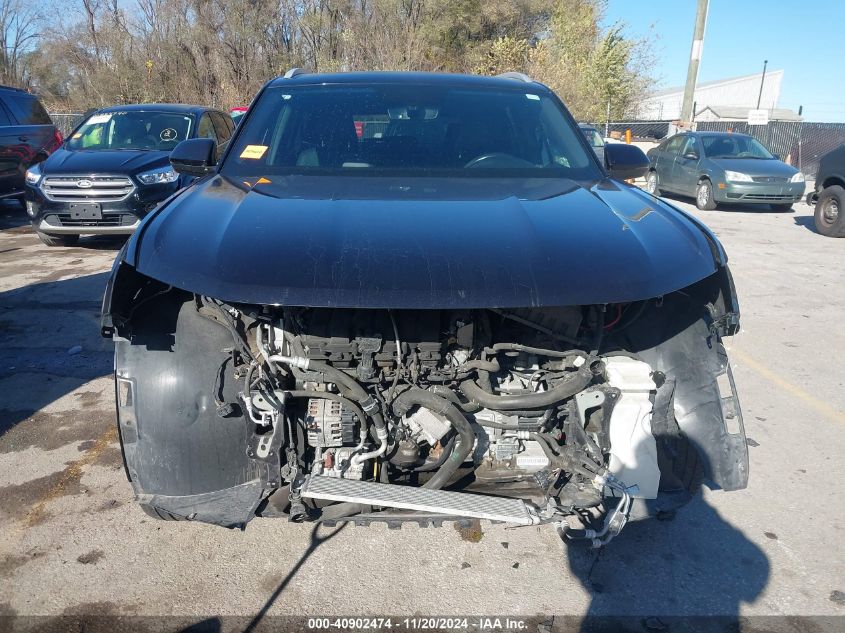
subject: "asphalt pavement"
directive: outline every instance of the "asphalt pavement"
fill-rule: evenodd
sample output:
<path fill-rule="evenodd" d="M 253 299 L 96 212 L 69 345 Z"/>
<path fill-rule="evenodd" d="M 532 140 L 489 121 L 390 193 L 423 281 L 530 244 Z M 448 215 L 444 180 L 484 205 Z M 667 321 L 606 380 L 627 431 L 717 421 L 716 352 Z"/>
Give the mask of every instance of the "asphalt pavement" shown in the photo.
<path fill-rule="evenodd" d="M 702 213 L 687 202 L 673 200 L 711 225 L 728 251 L 742 309 L 742 333 L 728 342 L 750 445 L 751 479 L 747 490 L 729 493 L 707 489 L 672 520 L 634 523 L 600 553 L 564 543 L 551 526 L 512 529 L 483 522 L 475 528 L 363 527 L 322 528 L 275 519 L 256 519 L 242 532 L 202 524 L 158 522 L 141 513 L 125 478 L 114 426 L 111 343 L 100 338 L 98 318 L 103 284 L 121 242 L 86 237 L 74 248 L 46 248 L 32 233 L 22 211 L 10 202 L 0 209 L 0 614 L 6 626 L 28 626 L 28 616 L 74 614 L 183 616 L 200 621 L 213 616 L 242 616 L 246 622 L 266 614 L 355 615 L 552 615 L 577 627 L 582 615 L 637 616 L 648 630 L 658 630 L 671 615 L 718 615 L 759 630 L 819 631 L 827 628 L 792 616 L 845 616 L 845 515 L 841 485 L 845 477 L 845 312 L 845 239 L 826 239 L 813 231 L 812 209 L 802 202 L 787 214 L 741 207 Z M 768 621 L 756 616 L 790 616 Z"/>

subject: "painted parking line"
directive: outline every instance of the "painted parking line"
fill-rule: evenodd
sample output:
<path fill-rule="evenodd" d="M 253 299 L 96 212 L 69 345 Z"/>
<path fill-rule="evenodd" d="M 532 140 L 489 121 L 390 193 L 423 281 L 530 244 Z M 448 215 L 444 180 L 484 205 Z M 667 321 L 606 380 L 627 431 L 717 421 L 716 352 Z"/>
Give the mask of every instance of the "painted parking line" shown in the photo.
<path fill-rule="evenodd" d="M 752 357 L 735 348 L 730 351 L 732 358 L 739 361 L 764 378 L 805 403 L 825 417 L 840 424 L 845 425 L 845 413 L 833 407 L 812 395 L 803 389 L 791 383 Z"/>

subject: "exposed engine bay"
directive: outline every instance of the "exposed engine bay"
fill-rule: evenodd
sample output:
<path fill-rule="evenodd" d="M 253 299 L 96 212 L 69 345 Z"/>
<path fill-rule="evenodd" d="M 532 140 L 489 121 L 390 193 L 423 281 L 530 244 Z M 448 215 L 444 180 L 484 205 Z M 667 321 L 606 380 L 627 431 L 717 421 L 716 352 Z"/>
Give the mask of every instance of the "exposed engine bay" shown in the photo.
<path fill-rule="evenodd" d="M 419 522 L 480 518 L 520 525 L 558 523 L 568 537 L 602 545 L 615 536 L 630 519 L 674 511 L 694 495 L 704 477 L 727 490 L 747 485 L 747 453 L 740 411 L 721 337 L 735 332 L 736 322 L 721 303 L 716 277 L 662 298 L 620 304 L 504 309 L 384 309 L 318 308 L 228 303 L 136 277 L 133 294 L 117 297 L 108 334 L 115 338 L 118 421 L 127 474 L 145 511 L 159 518 L 196 520 L 236 527 L 256 516 L 287 517 L 290 521 Z"/>
<path fill-rule="evenodd" d="M 608 322 L 603 307 L 526 310 L 409 311 L 289 308 L 250 313 L 203 298 L 196 299 L 201 312 L 223 320 L 241 345 L 232 352 L 232 368 L 245 376 L 237 403 L 224 403 L 219 406 L 241 406 L 254 427 L 253 456 L 265 459 L 283 449 L 280 470 L 281 481 L 289 486 L 290 514 L 299 521 L 322 512 L 305 504 L 299 490 L 307 477 L 326 477 L 416 486 L 437 490 L 457 481 L 467 490 L 531 499 L 533 523 L 601 504 L 606 496 L 618 497 L 617 511 L 602 532 L 590 535 L 598 544 L 610 539 L 622 528 L 631 496 L 656 498 L 660 478 L 655 440 L 651 432 L 652 399 L 665 378 L 631 353 L 598 354 Z M 633 316 L 639 306 L 620 311 L 615 325 Z"/>

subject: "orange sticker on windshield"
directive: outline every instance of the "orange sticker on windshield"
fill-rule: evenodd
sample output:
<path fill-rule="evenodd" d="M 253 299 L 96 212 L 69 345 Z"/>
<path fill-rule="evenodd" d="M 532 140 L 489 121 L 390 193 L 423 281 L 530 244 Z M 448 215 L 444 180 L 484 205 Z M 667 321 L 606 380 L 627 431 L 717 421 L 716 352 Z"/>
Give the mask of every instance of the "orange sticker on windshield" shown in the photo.
<path fill-rule="evenodd" d="M 254 159 L 258 159 L 262 158 L 268 148 L 267 146 L 261 145 L 247 145 L 241 153 L 239 158 Z"/>

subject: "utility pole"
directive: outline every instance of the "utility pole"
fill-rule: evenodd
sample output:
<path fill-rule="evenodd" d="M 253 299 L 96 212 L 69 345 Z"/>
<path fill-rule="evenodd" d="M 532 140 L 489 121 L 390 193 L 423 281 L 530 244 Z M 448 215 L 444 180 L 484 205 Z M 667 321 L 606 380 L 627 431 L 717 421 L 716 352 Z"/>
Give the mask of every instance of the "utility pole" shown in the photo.
<path fill-rule="evenodd" d="M 683 101 L 681 116 L 681 120 L 685 122 L 691 122 L 694 97 L 699 67 L 703 46 L 705 29 L 709 4 L 709 0 L 698 0 L 697 7 L 694 32 L 687 77 Z"/>
<path fill-rule="evenodd" d="M 760 109 L 761 100 L 764 84 L 766 73 L 767 64 L 767 60 L 764 60 L 764 64 L 763 69 L 758 97 L 756 109 Z"/>

